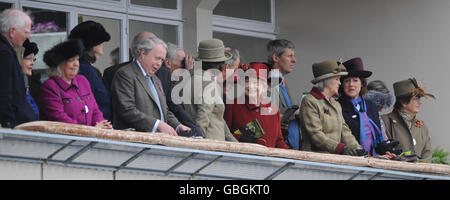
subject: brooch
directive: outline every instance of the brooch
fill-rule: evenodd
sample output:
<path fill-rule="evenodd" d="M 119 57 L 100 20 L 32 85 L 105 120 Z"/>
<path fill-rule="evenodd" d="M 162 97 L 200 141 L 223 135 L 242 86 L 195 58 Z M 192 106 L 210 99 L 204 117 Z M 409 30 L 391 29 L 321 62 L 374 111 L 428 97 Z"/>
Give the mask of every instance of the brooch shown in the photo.
<path fill-rule="evenodd" d="M 420 120 L 416 120 L 414 124 L 414 126 L 418 127 L 419 128 L 423 127 L 424 125 L 424 123 Z"/>
<path fill-rule="evenodd" d="M 158 81 L 157 84 L 159 88 L 160 92 L 163 92 L 162 85 L 161 87 L 161 82 Z"/>
<path fill-rule="evenodd" d="M 330 110 L 329 109 L 324 107 L 324 113 L 328 115 L 332 115 L 330 113 Z"/>

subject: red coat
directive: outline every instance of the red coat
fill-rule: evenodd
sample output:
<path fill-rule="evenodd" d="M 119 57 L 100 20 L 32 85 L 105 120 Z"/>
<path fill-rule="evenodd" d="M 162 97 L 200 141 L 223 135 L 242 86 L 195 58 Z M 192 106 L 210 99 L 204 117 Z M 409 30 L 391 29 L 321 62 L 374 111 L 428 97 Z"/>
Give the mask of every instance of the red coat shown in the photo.
<path fill-rule="evenodd" d="M 235 99 L 234 104 L 226 104 L 224 118 L 229 128 L 232 133 L 236 130 L 242 127 L 252 120 L 257 119 L 261 125 L 264 131 L 264 135 L 257 139 L 257 143 L 269 147 L 274 147 L 287 149 L 289 148 L 284 141 L 281 130 L 280 116 L 279 111 L 276 107 L 271 105 L 270 103 L 262 105 L 259 107 L 253 104 L 248 104 L 247 98 L 245 104 L 237 104 L 237 101 Z M 260 113 L 261 107 L 264 107 L 265 109 L 272 110 L 273 114 L 271 115 L 261 115 Z M 234 136 L 239 140 L 239 136 L 233 135 Z"/>

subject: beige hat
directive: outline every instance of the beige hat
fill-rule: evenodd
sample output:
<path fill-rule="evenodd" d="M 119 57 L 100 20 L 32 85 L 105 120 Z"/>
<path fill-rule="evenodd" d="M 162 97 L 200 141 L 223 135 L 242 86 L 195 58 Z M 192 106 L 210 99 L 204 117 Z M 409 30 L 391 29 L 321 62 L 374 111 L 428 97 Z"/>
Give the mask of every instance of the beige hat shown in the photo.
<path fill-rule="evenodd" d="M 331 77 L 338 76 L 344 76 L 348 74 L 345 67 L 342 63 L 332 60 L 327 60 L 322 62 L 316 63 L 313 64 L 312 67 L 314 78 L 311 82 L 311 83 L 315 84 L 321 81 Z"/>
<path fill-rule="evenodd" d="M 206 62 L 222 62 L 228 60 L 232 58 L 232 56 L 229 52 L 225 52 L 224 47 L 223 41 L 218 39 L 214 39 L 204 40 L 199 43 L 197 56 L 196 57 L 195 55 L 196 59 Z"/>

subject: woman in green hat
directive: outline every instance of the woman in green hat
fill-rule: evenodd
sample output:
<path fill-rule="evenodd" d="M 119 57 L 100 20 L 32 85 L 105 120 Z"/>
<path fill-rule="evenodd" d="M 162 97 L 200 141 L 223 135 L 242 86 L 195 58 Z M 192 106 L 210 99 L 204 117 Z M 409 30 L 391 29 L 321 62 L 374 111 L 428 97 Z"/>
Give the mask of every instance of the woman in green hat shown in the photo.
<path fill-rule="evenodd" d="M 428 128 L 422 121 L 417 119 L 416 116 L 419 112 L 423 97 L 430 97 L 435 99 L 434 95 L 425 92 L 423 88 L 419 86 L 415 78 L 410 78 L 410 79 L 397 82 L 393 84 L 394 91 L 396 98 L 396 102 L 394 106 L 394 110 L 389 114 L 382 116 L 382 118 L 386 126 L 386 133 L 388 137 L 399 141 L 403 152 L 410 152 L 418 157 L 419 161 L 422 160 L 425 162 L 431 162 L 432 158 L 432 150 Z"/>
<path fill-rule="evenodd" d="M 315 85 L 310 92 L 302 101 L 300 109 L 301 121 L 301 129 L 304 134 L 302 146 L 303 150 L 308 150 L 313 151 L 356 156 L 362 152 L 362 148 L 351 132 L 342 115 L 342 109 L 339 103 L 334 98 L 339 94 L 338 91 L 340 84 L 340 77 L 348 74 L 344 65 L 336 61 L 330 60 L 313 64 L 313 73 L 315 78 L 311 82 Z"/>

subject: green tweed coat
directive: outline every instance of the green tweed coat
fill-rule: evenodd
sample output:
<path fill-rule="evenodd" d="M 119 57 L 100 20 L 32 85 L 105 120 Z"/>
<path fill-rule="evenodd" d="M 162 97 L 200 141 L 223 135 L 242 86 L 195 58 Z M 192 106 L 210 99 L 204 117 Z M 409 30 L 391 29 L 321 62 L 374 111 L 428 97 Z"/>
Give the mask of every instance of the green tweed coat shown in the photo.
<path fill-rule="evenodd" d="M 342 109 L 339 103 L 333 99 L 330 101 L 326 99 L 320 91 L 314 87 L 308 95 L 304 97 L 300 107 L 301 123 L 301 127 L 304 138 L 302 145 L 304 150 L 311 151 L 333 153 L 340 154 L 343 147 L 347 146 L 354 149 L 362 149 L 358 142 L 352 134 L 342 115 Z"/>
<path fill-rule="evenodd" d="M 432 148 L 428 129 L 426 125 L 420 120 L 415 119 L 411 129 L 408 129 L 407 124 L 398 112 L 395 110 L 389 114 L 382 116 L 386 129 L 386 133 L 389 139 L 394 139 L 399 141 L 403 152 L 410 151 L 418 156 L 426 162 L 431 163 L 432 159 Z"/>

